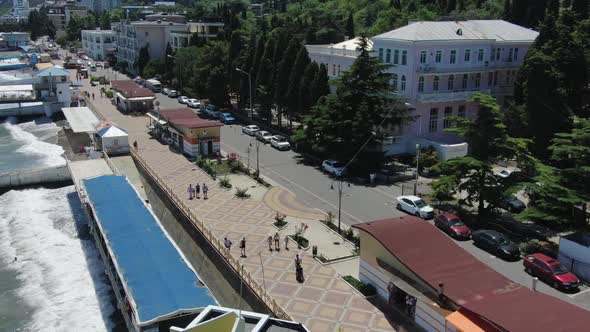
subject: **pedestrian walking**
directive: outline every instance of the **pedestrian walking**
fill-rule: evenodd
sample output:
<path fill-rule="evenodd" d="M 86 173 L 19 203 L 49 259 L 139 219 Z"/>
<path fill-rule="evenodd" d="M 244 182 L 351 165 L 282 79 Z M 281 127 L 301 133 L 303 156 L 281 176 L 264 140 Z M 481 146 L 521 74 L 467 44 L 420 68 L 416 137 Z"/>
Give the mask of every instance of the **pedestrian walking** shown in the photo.
<path fill-rule="evenodd" d="M 209 199 L 208 198 L 207 193 L 208 195 L 208 187 L 204 182 L 203 185 L 203 195 L 205 200 Z"/>
<path fill-rule="evenodd" d="M 198 199 L 200 199 L 200 185 L 197 183 L 195 186 L 195 191 L 197 200 Z"/>
<path fill-rule="evenodd" d="M 272 251 L 273 250 L 272 247 L 273 238 L 272 235 L 269 235 L 267 240 L 268 240 L 269 251 Z"/>
<path fill-rule="evenodd" d="M 240 242 L 241 256 L 242 257 L 246 257 L 246 241 L 244 236 Z"/>
<path fill-rule="evenodd" d="M 304 281 L 303 271 L 302 264 L 301 266 L 302 261 L 298 254 L 297 254 L 295 258 L 296 272 L 296 279 L 299 283 L 303 283 Z"/>
<path fill-rule="evenodd" d="M 187 191 L 189 194 L 189 200 L 192 200 L 193 198 L 193 189 L 192 184 L 189 184 L 188 189 L 187 187 Z"/>
<path fill-rule="evenodd" d="M 296 254 L 295 261 L 296 266 L 301 266 L 302 260 L 298 254 Z"/>
<path fill-rule="evenodd" d="M 137 150 L 138 149 L 138 145 L 137 141 L 134 141 L 133 144 L 134 149 Z"/>
<path fill-rule="evenodd" d="M 231 250 L 232 241 L 230 240 L 226 237 L 224 239 L 224 244 L 227 250 Z"/>
<path fill-rule="evenodd" d="M 285 250 L 289 251 L 287 250 L 289 250 L 288 246 L 289 238 L 287 234 L 284 239 L 285 245 Z"/>
<path fill-rule="evenodd" d="M 280 237 L 278 232 L 276 232 L 274 236 L 275 249 L 276 251 L 280 251 Z"/>
<path fill-rule="evenodd" d="M 95 100 L 95 95 L 96 94 L 92 93 L 92 99 Z"/>

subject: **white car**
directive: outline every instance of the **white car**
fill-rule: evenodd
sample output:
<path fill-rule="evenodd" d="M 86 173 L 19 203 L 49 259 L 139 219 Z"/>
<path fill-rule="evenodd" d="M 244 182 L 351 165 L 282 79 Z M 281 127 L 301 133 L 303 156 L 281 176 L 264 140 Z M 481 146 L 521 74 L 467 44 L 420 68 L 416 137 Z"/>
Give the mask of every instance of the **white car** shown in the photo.
<path fill-rule="evenodd" d="M 257 126 L 255 125 L 250 125 L 242 127 L 242 132 L 245 134 L 252 136 L 254 136 L 256 132 L 260 130 L 261 129 Z"/>
<path fill-rule="evenodd" d="M 341 176 L 346 173 L 345 172 L 345 168 L 346 164 L 343 162 L 335 160 L 324 160 L 321 166 L 323 170 L 332 175 L 337 176 Z"/>
<path fill-rule="evenodd" d="M 279 150 L 286 150 L 290 149 L 290 144 L 286 138 L 282 136 L 278 135 L 274 135 L 276 136 L 272 136 L 270 140 L 271 146 Z"/>
<path fill-rule="evenodd" d="M 423 201 L 420 197 L 408 195 L 409 196 L 401 196 L 397 197 L 397 209 L 404 211 L 408 213 L 425 219 L 429 219 L 434 217 L 434 209 Z"/>
<path fill-rule="evenodd" d="M 168 92 L 168 97 L 173 98 L 178 97 L 178 91 L 176 90 L 170 89 Z"/>
<path fill-rule="evenodd" d="M 187 96 L 179 96 L 177 100 L 178 100 L 179 103 L 183 104 L 187 104 L 187 103 L 189 99 Z"/>
<path fill-rule="evenodd" d="M 163 95 L 168 95 L 170 91 L 170 89 L 168 88 L 163 88 L 161 92 Z"/>
<path fill-rule="evenodd" d="M 269 143 L 273 135 L 270 132 L 266 131 L 257 131 L 255 134 L 256 139 L 264 143 Z"/>
<path fill-rule="evenodd" d="M 187 104 L 189 107 L 196 108 L 200 108 L 200 101 L 198 99 L 190 98 L 192 99 L 188 99 Z"/>
<path fill-rule="evenodd" d="M 513 171 L 506 169 L 504 169 L 494 174 L 498 177 L 504 179 L 509 178 L 513 172 Z"/>

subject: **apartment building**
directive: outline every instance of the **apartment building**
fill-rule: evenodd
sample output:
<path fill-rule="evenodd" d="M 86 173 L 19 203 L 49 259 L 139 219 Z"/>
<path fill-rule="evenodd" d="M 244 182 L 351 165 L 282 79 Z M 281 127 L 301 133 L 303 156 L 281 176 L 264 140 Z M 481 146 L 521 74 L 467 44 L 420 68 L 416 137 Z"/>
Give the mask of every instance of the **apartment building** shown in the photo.
<path fill-rule="evenodd" d="M 88 16 L 88 8 L 71 5 L 63 5 L 61 6 L 56 6 L 48 8 L 47 16 L 48 20 L 52 22 L 56 29 L 56 36 L 57 38 L 65 36 L 65 29 L 70 20 L 73 15 L 84 17 Z"/>
<path fill-rule="evenodd" d="M 415 120 L 401 128 L 391 128 L 391 137 L 384 143 L 383 150 L 386 154 L 412 153 L 416 152 L 416 144 L 435 146 L 443 159 L 467 154 L 467 145 L 458 137 L 445 131 L 451 124 L 448 118 L 455 115 L 474 119 L 478 108 L 467 101 L 477 90 L 494 95 L 501 107 L 511 98 L 517 71 L 522 64 L 528 50 L 538 35 L 538 32 L 501 20 L 471 20 L 434 22 L 426 21 L 412 22 L 406 26 L 375 36 L 371 38 L 373 55 L 380 58 L 383 62 L 391 65 L 388 71 L 392 76 L 391 84 L 392 90 L 412 105 L 412 110 Z M 352 62 L 350 53 L 339 55 L 336 48 L 329 58 L 324 52 L 313 52 L 313 46 L 308 46 L 312 60 L 328 65 L 330 77 L 338 77 L 338 73 L 348 69 Z"/>
<path fill-rule="evenodd" d="M 114 34 L 112 30 L 82 30 L 81 33 L 82 46 L 85 53 L 90 57 L 95 60 L 106 60 L 108 53 L 112 51 L 114 47 Z"/>
<path fill-rule="evenodd" d="M 183 23 L 177 23 L 163 19 L 154 21 L 139 21 L 131 22 L 124 20 L 113 26 L 115 41 L 117 48 L 117 62 L 122 63 L 126 63 L 128 71 L 132 73 L 136 72 L 134 65 L 140 49 L 147 45 L 151 59 L 164 59 L 168 42 L 172 44 L 172 33 L 178 31 L 187 31 L 187 24 Z"/>

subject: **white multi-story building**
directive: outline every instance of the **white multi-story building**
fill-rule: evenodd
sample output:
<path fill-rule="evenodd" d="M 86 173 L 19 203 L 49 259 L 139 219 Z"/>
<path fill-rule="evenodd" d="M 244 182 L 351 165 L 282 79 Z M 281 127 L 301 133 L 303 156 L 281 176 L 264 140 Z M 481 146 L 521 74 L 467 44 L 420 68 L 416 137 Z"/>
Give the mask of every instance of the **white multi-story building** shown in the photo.
<path fill-rule="evenodd" d="M 95 60 L 106 60 L 108 52 L 114 47 L 114 34 L 112 30 L 82 30 L 81 33 L 82 46 L 85 53 L 90 57 Z"/>
<path fill-rule="evenodd" d="M 11 14 L 15 17 L 28 17 L 30 11 L 29 4 L 28 0 L 13 0 L 13 14 Z"/>
<path fill-rule="evenodd" d="M 132 73 L 136 72 L 134 65 L 140 49 L 147 45 L 151 59 L 164 59 L 166 55 L 166 50 L 168 43 L 173 44 L 172 36 L 173 32 L 180 31 L 187 31 L 187 24 L 183 23 L 177 23 L 165 20 L 128 22 L 124 19 L 117 25 L 113 26 L 113 30 L 115 34 L 115 40 L 117 47 L 117 61 L 120 63 L 124 62 L 127 63 L 128 71 Z"/>
<path fill-rule="evenodd" d="M 517 70 L 522 63 L 530 46 L 538 36 L 538 32 L 500 20 L 474 20 L 460 22 L 454 21 L 433 22 L 425 21 L 413 22 L 401 28 L 372 37 L 373 47 L 373 55 L 379 57 L 383 62 L 392 65 L 387 71 L 392 74 L 392 91 L 405 98 L 413 107 L 414 121 L 400 128 L 391 128 L 391 139 L 386 142 L 383 148 L 386 154 L 415 153 L 416 144 L 435 146 L 443 159 L 466 154 L 468 146 L 458 137 L 444 130 L 452 124 L 447 117 L 456 116 L 474 118 L 478 108 L 467 101 L 477 90 L 495 95 L 501 107 L 512 96 Z M 328 59 L 324 53 L 314 52 L 311 45 L 308 49 L 312 60 L 327 64 L 330 76 L 338 76 L 338 66 L 341 71 L 347 70 L 354 59 L 350 54 L 338 55 L 337 50 Z"/>

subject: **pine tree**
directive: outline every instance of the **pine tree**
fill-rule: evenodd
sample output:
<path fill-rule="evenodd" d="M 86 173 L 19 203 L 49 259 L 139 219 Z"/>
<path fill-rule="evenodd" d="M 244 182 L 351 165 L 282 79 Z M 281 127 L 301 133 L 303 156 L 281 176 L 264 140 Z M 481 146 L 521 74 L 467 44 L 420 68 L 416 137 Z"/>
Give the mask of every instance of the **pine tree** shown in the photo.
<path fill-rule="evenodd" d="M 589 0 L 573 0 L 571 8 L 573 12 L 580 16 L 581 19 L 587 19 L 589 16 L 590 6 L 590 2 L 587 1 Z"/>
<path fill-rule="evenodd" d="M 303 75 L 306 67 L 311 62 L 309 55 L 305 46 L 302 44 L 299 50 L 295 61 L 290 74 L 289 81 L 289 85 L 287 91 L 287 96 L 288 104 L 287 108 L 289 115 L 289 124 L 291 130 L 292 128 L 292 122 L 294 117 L 301 113 L 301 106 L 299 96 L 300 86 Z"/>
<path fill-rule="evenodd" d="M 327 68 L 323 63 L 319 67 L 318 71 L 313 80 L 311 84 L 310 95 L 311 93 L 310 102 L 312 106 L 316 104 L 321 97 L 328 95 L 331 93 L 330 89 L 328 72 Z"/>
<path fill-rule="evenodd" d="M 319 68 L 316 62 L 311 62 L 306 67 L 303 75 L 299 89 L 299 94 L 300 112 L 299 110 L 300 115 L 304 115 L 308 113 L 309 110 L 312 105 L 312 83 L 317 75 L 319 70 Z"/>
<path fill-rule="evenodd" d="M 353 39 L 351 38 L 355 38 L 354 19 L 352 11 L 351 13 L 350 11 L 346 22 L 345 32 L 347 37 Z"/>
<path fill-rule="evenodd" d="M 237 68 L 240 54 L 242 50 L 242 46 L 241 33 L 238 31 L 232 31 L 231 38 L 229 47 L 228 60 L 228 76 L 230 80 L 230 91 L 233 92 L 237 91 L 239 89 L 239 85 L 240 79 L 242 74 L 236 71 L 235 68 Z"/>
<path fill-rule="evenodd" d="M 264 51 L 265 41 L 263 37 L 259 37 L 256 42 L 256 43 L 252 65 L 250 72 L 253 73 L 252 79 L 253 81 L 252 83 L 255 87 L 255 82 L 256 76 L 258 72 Z"/>
<path fill-rule="evenodd" d="M 292 38 L 289 42 L 287 49 L 284 52 L 281 60 L 279 64 L 278 71 L 276 77 L 274 93 L 274 98 L 278 113 L 279 123 L 279 127 L 282 127 L 282 115 L 283 109 L 288 105 L 287 93 L 288 91 L 291 68 L 295 60 L 297 51 L 301 46 L 300 42 L 296 38 Z"/>

